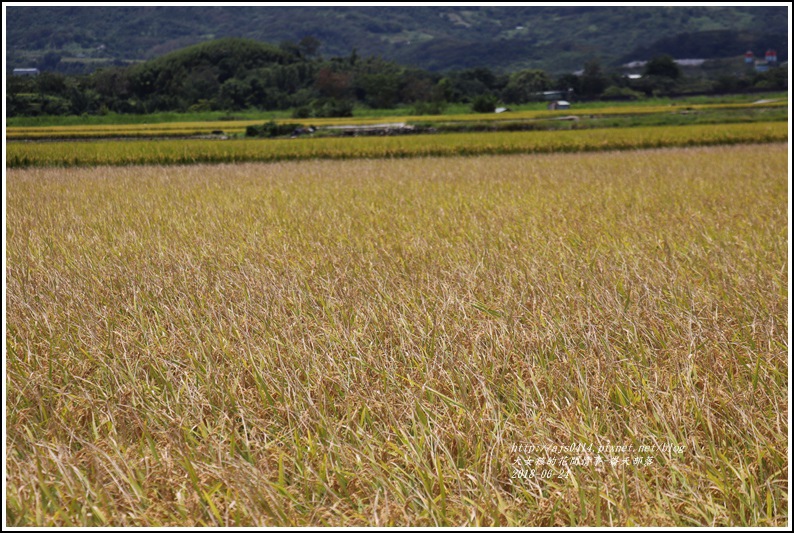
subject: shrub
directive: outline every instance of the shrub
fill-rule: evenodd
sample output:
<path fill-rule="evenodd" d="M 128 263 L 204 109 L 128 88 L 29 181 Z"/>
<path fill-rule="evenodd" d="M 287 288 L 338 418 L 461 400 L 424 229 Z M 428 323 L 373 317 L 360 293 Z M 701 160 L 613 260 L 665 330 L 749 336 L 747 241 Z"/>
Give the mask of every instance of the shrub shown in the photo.
<path fill-rule="evenodd" d="M 642 97 L 643 93 L 631 89 L 627 87 L 619 87 L 614 85 L 607 88 L 602 95 L 602 99 L 613 100 L 635 100 Z"/>
<path fill-rule="evenodd" d="M 287 123 L 279 124 L 272 120 L 260 126 L 248 126 L 246 129 L 246 137 L 270 137 L 270 138 L 282 136 L 291 135 L 297 130 L 303 128 L 303 124 Z"/>
<path fill-rule="evenodd" d="M 299 118 L 303 119 L 311 117 L 311 109 L 307 106 L 301 106 L 296 108 L 295 108 L 291 114 L 292 118 Z"/>
<path fill-rule="evenodd" d="M 496 107 L 497 101 L 495 97 L 491 95 L 478 95 L 472 102 L 471 108 L 473 112 L 480 113 L 490 113 L 494 112 Z"/>
<path fill-rule="evenodd" d="M 413 112 L 416 115 L 436 115 L 443 114 L 448 104 L 444 101 L 425 101 L 423 102 L 417 102 L 414 107 Z"/>
<path fill-rule="evenodd" d="M 332 99 L 321 100 L 317 100 L 312 103 L 313 116 L 319 118 L 349 117 L 353 117 L 353 102 L 349 100 Z"/>

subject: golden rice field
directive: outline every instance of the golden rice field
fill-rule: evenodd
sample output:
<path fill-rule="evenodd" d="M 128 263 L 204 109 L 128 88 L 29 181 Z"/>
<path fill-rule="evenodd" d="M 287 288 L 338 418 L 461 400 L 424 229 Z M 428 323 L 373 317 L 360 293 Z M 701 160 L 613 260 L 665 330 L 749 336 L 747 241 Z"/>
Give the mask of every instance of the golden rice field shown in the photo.
<path fill-rule="evenodd" d="M 787 155 L 786 143 L 592 153 L 161 166 L 7 169 L 6 523 L 16 526 L 436 526 L 786 526 L 788 519 L 788 414 Z"/>
<path fill-rule="evenodd" d="M 362 125 L 397 122 L 417 123 L 450 122 L 473 122 L 547 119 L 565 115 L 580 116 L 606 116 L 664 114 L 698 111 L 753 109 L 784 107 L 788 104 L 785 100 L 776 100 L 763 103 L 740 103 L 690 104 L 659 106 L 620 106 L 600 108 L 576 108 L 562 112 L 543 110 L 512 112 L 508 114 L 453 114 L 432 116 L 422 115 L 387 117 L 321 118 L 279 120 L 285 122 L 319 126 Z M 248 126 L 262 124 L 265 120 L 234 120 L 195 122 L 173 122 L 148 124 L 8 127 L 6 133 L 8 139 L 24 139 L 53 138 L 68 139 L 114 137 L 149 137 L 206 135 L 216 131 L 222 131 L 227 134 L 242 134 Z"/>
<path fill-rule="evenodd" d="M 81 166 L 104 165 L 225 163 L 306 159 L 395 158 L 416 157 L 590 151 L 745 143 L 783 142 L 788 140 L 788 122 L 693 125 L 670 127 L 643 127 L 558 131 L 534 131 L 487 133 L 452 133 L 440 135 L 417 135 L 376 137 L 218 140 L 152 140 L 69 142 L 15 142 L 7 144 L 7 167 L 45 166 Z"/>

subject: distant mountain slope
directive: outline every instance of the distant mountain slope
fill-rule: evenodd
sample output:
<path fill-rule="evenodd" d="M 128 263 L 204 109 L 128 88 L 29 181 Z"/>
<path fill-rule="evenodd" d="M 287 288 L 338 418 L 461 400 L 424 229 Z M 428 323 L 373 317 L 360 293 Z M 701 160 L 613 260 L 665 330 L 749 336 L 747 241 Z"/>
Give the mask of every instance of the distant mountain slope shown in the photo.
<path fill-rule="evenodd" d="M 532 67 L 558 73 L 580 68 L 590 57 L 599 57 L 606 63 L 615 63 L 677 44 L 676 35 L 687 34 L 688 52 L 705 57 L 728 57 L 744 54 L 748 42 L 761 48 L 777 47 L 782 61 L 786 55 L 788 17 L 785 7 L 325 7 L 38 7 L 9 6 L 6 13 L 7 69 L 40 62 L 47 52 L 51 62 L 91 64 L 109 60 L 139 60 L 152 58 L 191 44 L 223 37 L 244 37 L 275 44 L 311 36 L 323 43 L 319 52 L 326 56 L 348 56 L 354 48 L 359 55 L 378 55 L 407 64 L 436 70 L 480 66 L 504 71 Z M 738 36 L 733 47 L 732 33 Z"/>

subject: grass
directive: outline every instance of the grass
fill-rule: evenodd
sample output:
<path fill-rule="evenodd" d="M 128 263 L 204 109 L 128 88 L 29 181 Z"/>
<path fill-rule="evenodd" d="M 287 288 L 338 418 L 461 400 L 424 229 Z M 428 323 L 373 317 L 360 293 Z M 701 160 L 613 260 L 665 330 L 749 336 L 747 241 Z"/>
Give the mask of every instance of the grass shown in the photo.
<path fill-rule="evenodd" d="M 572 129 L 640 127 L 657 126 L 677 126 L 697 124 L 726 124 L 781 121 L 788 121 L 788 111 L 784 106 L 771 107 L 716 109 L 689 111 L 662 112 L 649 114 L 613 115 L 575 115 L 578 120 L 571 120 L 570 116 L 561 121 L 559 116 L 542 119 L 486 121 L 470 121 L 416 123 L 420 126 L 432 128 L 438 132 L 487 131 L 546 131 Z"/>
<path fill-rule="evenodd" d="M 243 110 L 245 111 L 214 111 L 175 113 L 162 112 L 142 115 L 109 113 L 102 115 L 17 117 L 7 117 L 8 127 L 37 127 L 158 124 L 176 122 L 223 122 L 244 120 L 258 123 L 273 120 L 292 121 L 290 110 L 278 111 Z M 726 104 L 749 104 L 760 99 L 788 100 L 788 95 L 785 91 L 774 93 L 757 93 L 741 95 L 706 96 L 675 98 L 649 98 L 635 101 L 621 102 L 609 101 L 576 103 L 575 107 L 584 109 L 653 107 L 664 106 Z M 354 108 L 354 115 L 357 119 L 376 118 L 398 118 L 414 115 L 413 108 L 404 106 L 391 109 L 371 109 L 360 107 Z M 542 111 L 546 109 L 546 102 L 535 102 L 511 107 L 515 112 Z M 445 115 L 465 115 L 471 113 L 470 106 L 465 104 L 451 104 L 446 108 Z"/>
<path fill-rule="evenodd" d="M 507 122 L 521 121 L 529 123 L 569 116 L 603 120 L 622 120 L 624 127 L 626 119 L 641 123 L 650 119 L 665 124 L 674 123 L 684 115 L 704 115 L 716 121 L 721 120 L 728 114 L 735 115 L 768 111 L 781 113 L 786 107 L 786 101 L 772 101 L 761 104 L 735 103 L 657 105 L 578 107 L 567 111 L 529 110 L 498 114 L 492 113 L 481 114 L 467 113 L 430 116 L 407 115 L 386 117 L 382 116 L 351 117 L 345 118 L 279 119 L 279 122 L 296 123 L 321 127 L 337 125 L 363 125 L 387 122 L 397 122 L 431 124 L 456 124 L 462 127 L 484 123 L 496 125 Z M 19 127 L 11 126 L 7 127 L 6 135 L 9 140 L 121 137 L 157 137 L 202 135 L 217 131 L 235 135 L 241 135 L 247 126 L 263 124 L 262 120 L 236 118 L 220 121 L 177 121 L 156 123 L 72 125 Z"/>
<path fill-rule="evenodd" d="M 167 140 L 40 142 L 16 142 L 7 144 L 7 166 L 11 168 L 31 166 L 64 166 L 223 163 L 304 159 L 348 159 L 381 157 L 400 158 L 439 156 L 593 151 L 723 144 L 778 142 L 788 140 L 788 126 L 785 121 L 737 124 L 691 125 L 676 127 L 644 127 L 556 131 L 476 133 L 452 133 L 440 135 L 415 135 L 383 137 L 214 140 Z"/>
<path fill-rule="evenodd" d="M 11 169 L 7 171 L 7 485 L 6 522 L 14 526 L 138 526 L 197 525 L 280 526 L 494 526 L 786 526 L 788 518 L 787 144 L 619 152 L 432 159 L 279 162 L 270 164 Z M 648 453 L 652 464 L 609 462 L 553 468 L 551 478 L 513 479 L 517 445 L 661 446 Z M 666 444 L 685 447 L 681 454 L 662 447 Z"/>

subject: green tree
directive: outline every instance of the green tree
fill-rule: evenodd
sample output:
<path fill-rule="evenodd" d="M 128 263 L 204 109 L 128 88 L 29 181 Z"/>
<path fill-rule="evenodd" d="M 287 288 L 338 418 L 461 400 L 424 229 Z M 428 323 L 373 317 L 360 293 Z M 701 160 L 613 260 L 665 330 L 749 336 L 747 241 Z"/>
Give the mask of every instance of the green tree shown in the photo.
<path fill-rule="evenodd" d="M 58 53 L 50 51 L 45 54 L 41 57 L 37 63 L 38 67 L 43 71 L 51 71 L 55 70 L 58 65 L 61 61 L 61 57 Z"/>
<path fill-rule="evenodd" d="M 65 94 L 67 85 L 65 75 L 43 72 L 36 77 L 36 80 L 38 88 L 38 92 L 43 95 L 45 94 L 61 96 Z"/>
<path fill-rule="evenodd" d="M 321 45 L 321 41 L 314 37 L 309 35 L 304 37 L 300 40 L 298 44 L 298 48 L 302 55 L 307 58 L 312 58 L 318 55 L 318 52 Z"/>
<path fill-rule="evenodd" d="M 400 81 L 399 75 L 395 73 L 383 72 L 379 73 L 365 73 L 357 75 L 355 79 L 355 85 L 356 95 L 359 100 L 363 100 L 367 105 L 373 108 L 392 108 L 397 102 L 399 97 Z"/>
<path fill-rule="evenodd" d="M 322 96 L 334 99 L 343 99 L 349 97 L 351 93 L 352 77 L 350 73 L 342 71 L 337 72 L 332 67 L 323 67 L 317 74 L 314 84 L 315 88 L 319 91 Z"/>
<path fill-rule="evenodd" d="M 185 101 L 188 105 L 192 105 L 202 99 L 210 100 L 215 99 L 218 95 L 220 87 L 218 68 L 204 66 L 195 69 L 183 77 L 179 76 L 176 78 L 181 78 L 180 86 L 169 91 L 157 91 L 170 93 Z"/>
<path fill-rule="evenodd" d="M 768 90 L 786 90 L 788 87 L 788 72 L 786 68 L 779 67 L 775 68 L 771 68 L 765 72 L 756 74 L 752 80 L 753 86 L 757 88 Z"/>
<path fill-rule="evenodd" d="M 490 113 L 494 112 L 497 104 L 497 99 L 491 94 L 484 94 L 476 96 L 473 100 L 471 107 L 473 112 L 480 113 Z"/>
<path fill-rule="evenodd" d="M 559 78 L 556 79 L 553 89 L 560 90 L 570 94 L 568 95 L 577 94 L 581 93 L 580 81 L 581 83 L 580 77 L 572 73 L 562 74 Z"/>
<path fill-rule="evenodd" d="M 297 44 L 288 40 L 284 40 L 279 43 L 279 49 L 286 54 L 290 56 L 296 57 L 300 57 L 302 52 L 301 47 Z"/>
<path fill-rule="evenodd" d="M 671 56 L 665 54 L 656 56 L 647 62 L 644 69 L 644 76 L 656 76 L 669 78 L 675 80 L 679 79 L 681 76 L 681 69 Z"/>
<path fill-rule="evenodd" d="M 590 98 L 594 98 L 600 96 L 606 88 L 608 84 L 608 79 L 603 71 L 599 59 L 592 59 L 586 63 L 583 74 L 580 80 L 580 89 L 583 96 Z"/>
<path fill-rule="evenodd" d="M 541 93 L 551 88 L 552 84 L 551 78 L 542 70 L 531 69 L 517 72 L 511 75 L 508 83 L 503 92 L 503 99 L 509 103 L 520 104 L 537 99 L 537 93 Z"/>
<path fill-rule="evenodd" d="M 665 96 L 675 93 L 676 83 L 674 79 L 664 76 L 648 75 L 650 76 L 644 76 L 632 84 L 632 88 L 643 92 L 647 96 Z"/>
<path fill-rule="evenodd" d="M 223 83 L 220 88 L 218 100 L 221 107 L 230 110 L 240 110 L 247 107 L 247 102 L 251 92 L 251 87 L 243 81 L 236 78 L 232 78 Z"/>
<path fill-rule="evenodd" d="M 441 78 L 433 88 L 433 93 L 432 100 L 435 101 L 445 101 L 443 102 L 451 101 L 453 94 L 453 89 L 451 80 L 447 77 L 443 77 L 445 78 Z"/>

